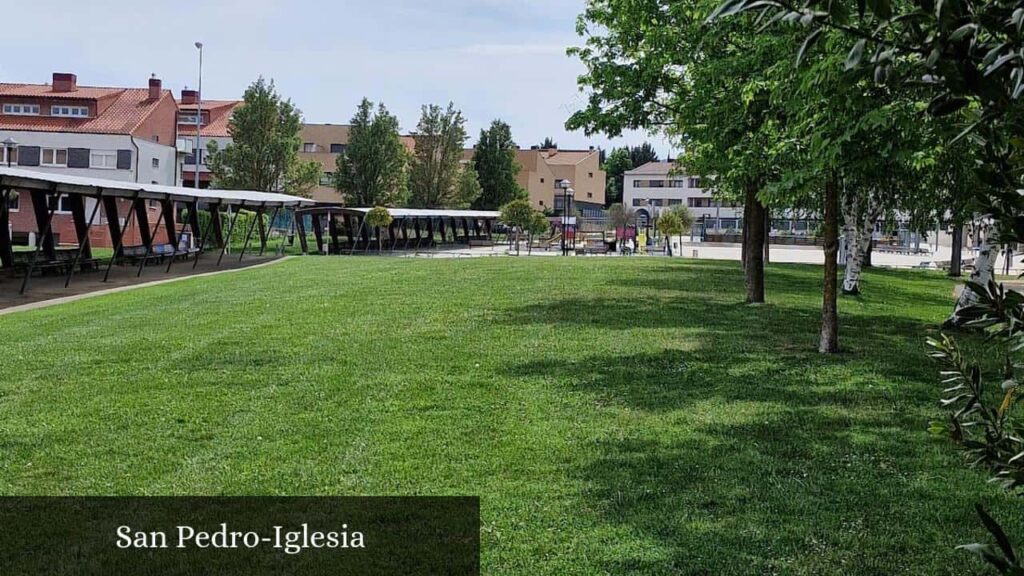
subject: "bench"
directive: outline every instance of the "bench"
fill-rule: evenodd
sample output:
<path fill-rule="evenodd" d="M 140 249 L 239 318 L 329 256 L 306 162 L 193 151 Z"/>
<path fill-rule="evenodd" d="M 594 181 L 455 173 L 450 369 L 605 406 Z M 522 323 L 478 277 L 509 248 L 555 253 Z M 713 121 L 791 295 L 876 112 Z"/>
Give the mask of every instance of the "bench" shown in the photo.
<path fill-rule="evenodd" d="M 493 247 L 494 243 L 492 239 L 475 238 L 471 238 L 468 242 L 469 247 Z"/>

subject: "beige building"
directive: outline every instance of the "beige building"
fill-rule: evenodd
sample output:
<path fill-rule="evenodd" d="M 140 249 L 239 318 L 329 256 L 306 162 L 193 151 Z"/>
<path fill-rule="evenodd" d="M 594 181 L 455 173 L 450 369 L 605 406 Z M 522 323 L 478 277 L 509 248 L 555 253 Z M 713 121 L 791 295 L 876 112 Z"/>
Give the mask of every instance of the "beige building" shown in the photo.
<path fill-rule="evenodd" d="M 594 148 L 586 150 L 561 150 L 556 148 L 546 149 L 536 147 L 531 149 L 521 149 L 517 151 L 516 157 L 521 169 L 517 178 L 518 183 L 528 192 L 528 198 L 535 208 L 561 211 L 563 198 L 558 182 L 562 180 L 569 180 L 575 193 L 574 201 L 581 208 L 600 209 L 605 203 L 606 174 L 600 167 L 600 151 Z M 471 159 L 474 151 L 470 149 L 465 152 L 465 159 Z"/>
<path fill-rule="evenodd" d="M 332 181 L 338 156 L 345 152 L 349 141 L 350 125 L 321 124 L 304 124 L 300 133 L 302 143 L 299 154 L 301 160 L 314 160 L 321 164 L 322 172 L 320 185 L 313 192 L 313 199 L 317 201 L 343 203 L 345 199 L 334 189 Z M 407 149 L 412 152 L 415 145 L 413 138 L 409 136 L 399 136 Z"/>

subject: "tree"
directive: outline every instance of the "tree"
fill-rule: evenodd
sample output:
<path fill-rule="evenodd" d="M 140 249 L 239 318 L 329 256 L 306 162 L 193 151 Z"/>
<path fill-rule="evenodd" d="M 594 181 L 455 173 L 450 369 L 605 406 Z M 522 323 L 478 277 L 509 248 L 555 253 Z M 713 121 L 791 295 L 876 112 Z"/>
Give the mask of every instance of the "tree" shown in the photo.
<path fill-rule="evenodd" d="M 520 232 L 529 228 L 535 212 L 527 199 L 518 199 L 509 202 L 502 206 L 500 210 L 500 220 L 514 230 L 516 251 L 516 255 L 519 255 Z"/>
<path fill-rule="evenodd" d="M 644 142 L 643 144 L 630 148 L 630 154 L 631 164 L 634 169 L 650 162 L 655 162 L 659 161 L 658 155 L 653 146 L 649 142 Z"/>
<path fill-rule="evenodd" d="M 410 206 L 420 208 L 454 208 L 460 201 L 460 176 L 462 172 L 460 164 L 466 139 L 465 120 L 460 111 L 456 110 L 453 103 L 449 103 L 446 110 L 436 105 L 423 106 L 420 120 L 414 135 L 415 147 L 410 175 Z"/>
<path fill-rule="evenodd" d="M 477 173 L 482 190 L 480 195 L 473 204 L 474 209 L 492 210 L 526 196 L 525 191 L 517 182 L 516 178 L 520 169 L 516 156 L 517 147 L 513 141 L 509 125 L 496 119 L 487 130 L 482 130 L 473 155 L 473 163 Z"/>
<path fill-rule="evenodd" d="M 388 227 L 391 223 L 393 219 L 387 208 L 380 206 L 376 206 L 368 211 L 365 217 L 365 223 L 375 229 L 375 234 L 378 241 L 378 252 L 382 252 L 382 229 Z"/>
<path fill-rule="evenodd" d="M 528 240 L 528 254 L 532 254 L 532 247 L 536 236 L 543 234 L 551 228 L 551 224 L 543 213 L 535 210 L 532 214 L 528 224 L 526 230 L 529 235 Z"/>
<path fill-rule="evenodd" d="M 590 93 L 587 107 L 571 116 L 566 127 L 617 136 L 629 129 L 658 129 L 681 144 L 687 153 L 679 159 L 688 174 L 702 177 L 706 188 L 719 198 L 743 202 L 746 301 L 764 302 L 763 247 L 766 237 L 764 187 L 775 175 L 776 166 L 768 155 L 782 142 L 778 123 L 784 118 L 773 95 L 786 77 L 770 75 L 773 66 L 790 51 L 789 39 L 757 34 L 751 21 L 731 21 L 726 25 L 706 26 L 700 2 L 686 10 L 672 0 L 659 0 L 625 4 L 611 0 L 594 0 L 579 19 L 578 32 L 586 38 L 585 46 L 569 50 L 588 68 L 578 83 Z M 645 144 L 630 151 L 633 168 L 658 158 L 651 145 Z M 709 13 L 714 4 L 703 4 Z"/>
<path fill-rule="evenodd" d="M 344 196 L 346 204 L 351 206 L 398 205 L 404 202 L 408 194 L 408 154 L 399 137 L 399 124 L 397 118 L 389 113 L 384 105 L 380 104 L 375 110 L 372 102 L 364 97 L 351 121 L 348 144 L 344 153 L 338 156 L 334 180 L 335 189 Z"/>
<path fill-rule="evenodd" d="M 304 196 L 319 180 L 320 171 L 315 162 L 300 162 L 297 153 L 300 145 L 301 113 L 290 100 L 284 99 L 277 93 L 273 81 L 267 82 L 261 77 L 245 90 L 242 105 L 235 110 L 228 123 L 228 131 L 233 140 L 222 151 L 216 141 L 208 142 L 207 165 L 213 176 L 214 186 L 226 189 L 238 189 L 268 192 L 282 191 Z"/>
<path fill-rule="evenodd" d="M 306 198 L 311 198 L 313 190 L 319 185 L 321 178 L 322 170 L 321 163 L 314 161 L 303 161 L 299 160 L 293 164 L 286 174 L 284 188 L 286 193 Z"/>
<path fill-rule="evenodd" d="M 546 137 L 543 141 L 539 146 L 539 148 L 544 149 L 556 149 L 559 145 L 550 137 Z"/>
<path fill-rule="evenodd" d="M 606 173 L 606 206 L 610 206 L 622 202 L 624 195 L 624 173 L 629 170 L 635 167 L 632 162 L 631 154 L 629 148 L 616 148 L 611 151 L 602 162 L 602 168 Z"/>
<path fill-rule="evenodd" d="M 657 220 L 657 229 L 665 237 L 667 242 L 669 255 L 673 256 L 672 247 L 672 239 L 684 233 L 685 231 L 685 226 L 679 214 L 672 211 L 666 211 L 661 214 Z"/>
<path fill-rule="evenodd" d="M 463 209 L 468 208 L 480 197 L 482 191 L 477 172 L 472 162 L 467 162 L 461 167 L 458 181 L 456 195 L 452 203 L 451 208 Z"/>
<path fill-rule="evenodd" d="M 609 206 L 608 212 L 608 222 L 615 231 L 624 230 L 630 226 L 635 225 L 637 218 L 637 213 L 633 208 L 620 203 Z"/>
<path fill-rule="evenodd" d="M 691 230 L 694 224 L 695 219 L 691 211 L 685 206 L 681 205 L 677 205 L 660 213 L 656 222 L 657 229 L 666 237 L 668 244 L 669 255 L 672 255 L 671 247 L 673 237 L 679 236 Z"/>

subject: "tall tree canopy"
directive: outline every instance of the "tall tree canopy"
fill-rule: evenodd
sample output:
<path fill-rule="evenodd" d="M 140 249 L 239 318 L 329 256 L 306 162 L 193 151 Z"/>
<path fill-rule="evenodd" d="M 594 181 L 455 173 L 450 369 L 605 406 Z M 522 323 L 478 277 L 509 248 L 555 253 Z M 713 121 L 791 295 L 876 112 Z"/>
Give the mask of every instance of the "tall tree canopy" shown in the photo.
<path fill-rule="evenodd" d="M 477 209 L 494 210 L 516 199 L 525 198 L 526 192 L 517 182 L 516 178 L 520 169 L 516 156 L 517 147 L 512 138 L 510 126 L 500 120 L 494 120 L 488 129 L 482 130 L 473 155 L 473 163 L 478 175 L 481 191 L 480 195 L 472 205 Z"/>
<path fill-rule="evenodd" d="M 553 138 L 549 136 L 544 139 L 538 146 L 542 149 L 550 149 L 557 148 L 558 144 L 554 140 Z"/>
<path fill-rule="evenodd" d="M 277 93 L 273 81 L 267 82 L 261 77 L 247 88 L 244 95 L 244 103 L 235 110 L 229 121 L 228 129 L 233 141 L 221 150 L 215 140 L 208 143 L 207 165 L 213 175 L 214 185 L 219 188 L 253 190 L 269 192 L 278 191 L 306 196 L 319 179 L 320 169 L 316 163 L 300 161 L 297 154 L 300 145 L 301 113 L 290 100 L 284 99 Z"/>
<path fill-rule="evenodd" d="M 453 103 L 449 103 L 446 109 L 436 105 L 423 106 L 420 120 L 414 133 L 415 147 L 410 176 L 410 206 L 421 208 L 452 208 L 461 203 L 460 193 L 464 190 L 460 187 L 461 164 L 466 137 L 465 119 L 460 111 L 455 108 Z"/>
<path fill-rule="evenodd" d="M 399 124 L 397 118 L 388 112 L 383 103 L 375 108 L 372 102 L 364 97 L 350 123 L 349 142 L 344 153 L 338 156 L 333 184 L 349 206 L 394 206 L 403 204 L 408 196 L 408 153 L 399 136 Z"/>
<path fill-rule="evenodd" d="M 606 207 L 621 203 L 623 199 L 624 173 L 634 167 L 629 148 L 615 148 L 603 159 L 602 168 L 606 174 Z"/>

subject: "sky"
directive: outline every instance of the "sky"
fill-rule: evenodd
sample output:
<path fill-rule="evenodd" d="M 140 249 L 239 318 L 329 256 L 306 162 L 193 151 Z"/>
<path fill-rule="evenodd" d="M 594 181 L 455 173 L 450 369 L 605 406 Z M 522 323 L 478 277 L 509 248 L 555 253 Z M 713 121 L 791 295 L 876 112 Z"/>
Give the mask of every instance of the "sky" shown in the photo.
<path fill-rule="evenodd" d="M 564 130 L 564 121 L 586 101 L 575 82 L 584 69 L 579 61 L 564 54 L 567 47 L 580 44 L 575 21 L 586 0 L 340 0 L 316 2 L 301 0 L 203 0 L 188 2 L 105 0 L 36 0 L 4 12 L 4 33 L 0 35 L 0 82 L 49 83 L 52 72 L 75 72 L 81 85 L 144 87 L 153 73 L 178 95 L 183 87 L 195 88 L 198 82 L 198 52 L 192 43 L 204 43 L 203 95 L 211 99 L 239 99 L 247 85 L 260 75 L 274 80 L 279 92 L 294 101 L 308 122 L 347 124 L 363 96 L 382 102 L 399 118 L 404 132 L 414 130 L 422 104 L 456 104 L 467 118 L 470 143 L 496 117 L 509 123 L 519 146 L 530 147 L 550 135 L 562 148 L 609 147 L 652 142 L 663 158 L 671 153 L 669 143 L 659 136 L 634 132 L 616 140 Z"/>

